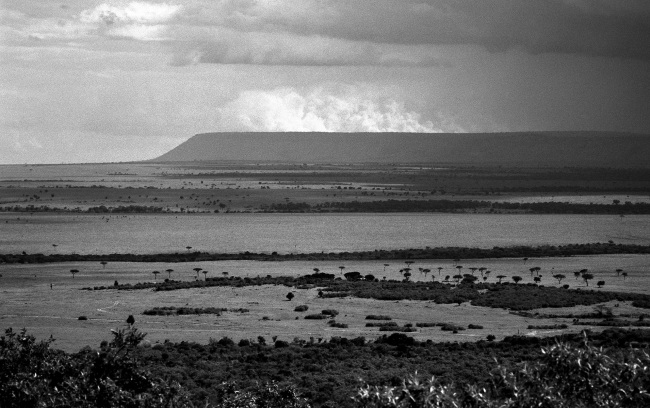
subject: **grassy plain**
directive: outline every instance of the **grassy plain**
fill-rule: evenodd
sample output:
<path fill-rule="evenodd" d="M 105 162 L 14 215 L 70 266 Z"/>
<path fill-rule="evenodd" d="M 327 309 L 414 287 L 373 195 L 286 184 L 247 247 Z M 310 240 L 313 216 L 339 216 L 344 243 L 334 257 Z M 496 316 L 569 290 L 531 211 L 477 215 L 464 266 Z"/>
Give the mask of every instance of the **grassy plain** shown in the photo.
<path fill-rule="evenodd" d="M 529 324 L 571 323 L 566 319 L 527 319 L 504 310 L 462 305 L 439 305 L 429 302 L 318 298 L 316 289 L 296 290 L 293 302 L 284 298 L 290 288 L 280 286 L 192 289 L 169 292 L 136 291 L 85 291 L 80 288 L 153 280 L 152 270 L 174 269 L 172 279 L 193 280 L 195 266 L 220 274 L 225 271 L 234 276 L 303 275 L 318 267 L 322 272 L 339 274 L 339 263 L 317 262 L 264 262 L 232 261 L 176 264 L 110 263 L 104 267 L 96 263 L 0 265 L 0 327 L 24 328 L 41 338 L 53 335 L 57 340 L 55 346 L 72 352 L 86 345 L 97 346 L 114 327 L 123 325 L 128 315 L 133 314 L 139 327 L 152 343 L 184 340 L 202 342 L 227 336 L 235 339 L 277 336 L 284 340 L 318 338 L 366 336 L 369 340 L 380 335 L 377 328 L 365 328 L 365 315 L 373 314 L 390 315 L 397 323 L 438 322 L 484 325 L 484 330 L 466 330 L 457 334 L 426 327 L 412 334 L 417 338 L 438 341 L 473 341 L 493 334 L 498 339 L 511 334 L 554 335 L 556 330 L 527 330 Z M 558 199 L 574 202 L 650 202 L 650 170 L 515 168 L 414 165 L 322 165 L 261 163 L 128 163 L 124 164 L 0 166 L 0 207 L 32 206 L 68 211 L 85 210 L 91 207 L 151 206 L 174 212 L 261 211 L 270 205 L 290 202 L 316 204 L 334 201 L 469 199 L 500 201 L 546 201 Z M 584 289 L 650 293 L 649 257 L 638 255 L 530 259 L 491 259 L 463 262 L 463 273 L 469 273 L 469 267 L 485 267 L 491 271 L 488 281 L 493 283 L 498 275 L 524 277 L 523 283 L 533 282 L 528 268 L 540 266 L 543 285 L 558 285 L 551 275 L 561 273 L 568 277 L 561 283 Z M 142 311 L 158 306 L 247 308 L 251 312 L 188 316 L 143 316 Z M 349 261 L 345 270 L 374 274 L 377 278 L 402 279 L 398 271 L 406 265 L 391 261 Z M 413 265 L 413 280 L 431 279 L 433 275 L 438 282 L 457 273 L 453 260 L 441 261 L 420 261 Z M 336 320 L 349 325 L 347 329 L 331 328 L 323 321 L 304 320 L 305 313 L 294 312 L 295 305 L 307 304 L 310 312 L 336 308 L 340 313 Z M 585 268 L 595 275 L 588 288 L 572 273 Z M 643 312 L 624 303 L 615 308 L 615 314 Z M 433 270 L 426 278 L 418 272 L 418 266 Z M 629 277 L 615 276 L 617 267 L 625 270 Z M 604 289 L 594 288 L 598 280 L 606 280 Z M 583 326 L 569 326 L 569 330 L 579 331 Z M 572 312 L 576 310 L 562 309 L 552 313 Z M 73 279 L 70 269 L 80 270 Z M 162 280 L 168 275 L 163 271 L 157 278 Z M 590 311 L 592 307 L 573 308 Z M 437 266 L 445 268 L 438 274 Z"/>
<path fill-rule="evenodd" d="M 306 340 L 310 337 L 328 339 L 334 336 L 375 338 L 382 334 L 375 328 L 365 328 L 365 316 L 372 314 L 387 315 L 400 325 L 422 322 L 444 322 L 462 325 L 477 324 L 484 326 L 484 330 L 466 330 L 457 334 L 442 331 L 437 327 L 420 329 L 412 334 L 416 339 L 439 341 L 477 341 L 492 333 L 498 339 L 515 334 L 546 336 L 568 331 L 580 331 L 584 326 L 571 326 L 571 319 L 531 319 L 511 314 L 505 310 L 473 306 L 468 303 L 457 306 L 414 301 L 382 301 L 352 298 L 318 298 L 317 289 L 294 289 L 281 286 L 188 289 L 166 292 L 146 290 L 121 291 L 113 290 L 87 291 L 83 287 L 110 286 L 117 280 L 121 284 L 154 281 L 152 271 L 173 268 L 171 279 L 193 281 L 197 273 L 192 270 L 197 267 L 212 271 L 209 276 L 219 275 L 225 270 L 232 276 L 297 276 L 312 273 L 313 268 L 340 275 L 339 264 L 328 262 L 276 262 L 224 261 L 176 264 L 110 263 L 104 267 L 98 263 L 76 263 L 23 265 L 15 264 L 2 266 L 2 297 L 0 303 L 0 324 L 5 327 L 23 328 L 43 339 L 51 334 L 57 339 L 55 346 L 72 352 L 86 345 L 95 346 L 108 335 L 111 329 L 123 325 L 128 315 L 133 314 L 140 329 L 148 333 L 147 339 L 153 343 L 169 340 L 207 343 L 210 338 L 256 339 L 258 335 L 290 341 L 296 337 Z M 562 258 L 544 258 L 525 261 L 521 259 L 488 259 L 464 264 L 463 273 L 469 273 L 469 267 L 485 267 L 492 271 L 487 282 L 497 282 L 496 275 L 504 275 L 507 282 L 515 275 L 523 276 L 522 284 L 533 282 L 529 269 L 532 265 L 541 267 L 542 285 L 557 286 L 557 280 L 551 278 L 551 271 L 568 276 L 562 283 L 584 290 L 611 291 L 650 294 L 650 274 L 646 273 L 650 258 L 646 255 L 617 255 Z M 246 308 L 248 313 L 225 312 L 221 315 L 144 316 L 144 310 L 159 306 Z M 457 271 L 452 260 L 430 262 L 424 261 L 413 264 L 413 280 L 443 280 L 445 275 Z M 406 266 L 394 262 L 384 270 L 383 262 L 357 262 L 346 262 L 346 269 L 375 274 L 379 278 L 400 279 L 399 268 Z M 340 312 L 336 322 L 348 324 L 346 329 L 331 328 L 322 320 L 304 320 L 307 313 L 317 313 L 324 309 L 335 309 Z M 610 302 L 614 313 L 638 315 L 645 310 L 632 307 L 628 302 Z M 535 310 L 543 313 L 581 313 L 593 311 L 592 305 L 569 308 Z M 574 278 L 573 271 L 588 268 L 595 276 L 588 288 L 583 280 Z M 542 325 L 568 323 L 567 330 L 527 330 L 528 325 Z M 306 313 L 294 312 L 295 306 L 304 304 L 310 307 Z M 418 267 L 433 269 L 426 278 L 418 272 Z M 622 267 L 629 275 L 624 279 L 613 271 Z M 606 284 L 601 290 L 594 287 L 597 280 L 605 280 Z M 291 290 L 297 296 L 289 302 L 285 296 Z M 80 270 L 73 279 L 69 269 Z M 164 279 L 169 274 L 162 272 L 156 279 Z M 78 316 L 86 316 L 89 320 L 79 321 Z M 437 266 L 444 268 L 438 278 Z"/>

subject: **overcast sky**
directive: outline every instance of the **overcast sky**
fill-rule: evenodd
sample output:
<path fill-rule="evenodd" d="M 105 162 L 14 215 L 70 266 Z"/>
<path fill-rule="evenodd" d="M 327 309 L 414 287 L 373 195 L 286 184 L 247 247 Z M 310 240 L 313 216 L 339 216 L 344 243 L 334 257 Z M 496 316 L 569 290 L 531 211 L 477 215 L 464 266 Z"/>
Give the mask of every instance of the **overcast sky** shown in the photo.
<path fill-rule="evenodd" d="M 608 130 L 650 133 L 650 0 L 185 0 L 153 1 L 33 0 L 0 0 L 0 164 L 122 161 L 155 158 L 197 133 L 217 131 L 359 131 L 478 132 L 537 130 Z"/>

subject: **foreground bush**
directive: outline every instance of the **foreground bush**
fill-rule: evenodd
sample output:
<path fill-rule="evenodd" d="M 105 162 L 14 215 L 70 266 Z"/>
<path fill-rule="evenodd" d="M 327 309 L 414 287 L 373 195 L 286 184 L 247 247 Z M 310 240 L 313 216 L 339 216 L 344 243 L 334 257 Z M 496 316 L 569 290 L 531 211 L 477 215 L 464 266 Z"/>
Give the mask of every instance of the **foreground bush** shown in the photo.
<path fill-rule="evenodd" d="M 177 384 L 169 383 L 154 377 L 140 367 L 130 354 L 146 336 L 135 329 L 118 330 L 113 331 L 114 339 L 98 351 L 85 349 L 73 355 L 49 348 L 54 339 L 38 342 L 23 329 L 20 333 L 16 333 L 11 329 L 7 329 L 4 336 L 0 337 L 0 404 L 3 408 L 58 407 L 72 406 L 77 407 L 190 407 L 190 402 Z"/>
<path fill-rule="evenodd" d="M 582 347 L 559 343 L 554 346 L 542 349 L 543 358 L 532 363 L 524 363 L 513 369 L 500 366 L 488 386 L 444 384 L 433 378 L 422 381 L 415 376 L 405 379 L 400 386 L 375 387 L 366 385 L 360 388 L 355 398 L 355 406 L 364 408 L 439 407 L 465 407 L 480 408 L 503 407 L 546 407 L 550 408 L 597 407 L 635 407 L 650 406 L 650 356 L 644 351 L 629 349 L 618 355 L 610 356 L 601 349 L 586 344 Z"/>

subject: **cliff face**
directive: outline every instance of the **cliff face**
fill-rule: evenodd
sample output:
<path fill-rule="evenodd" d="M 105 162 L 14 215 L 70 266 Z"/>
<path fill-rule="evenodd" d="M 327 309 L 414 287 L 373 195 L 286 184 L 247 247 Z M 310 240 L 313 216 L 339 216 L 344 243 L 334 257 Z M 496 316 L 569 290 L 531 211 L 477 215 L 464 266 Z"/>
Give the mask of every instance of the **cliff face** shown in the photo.
<path fill-rule="evenodd" d="M 214 133 L 198 134 L 167 153 L 153 160 L 157 162 L 182 161 L 216 161 L 227 160 L 332 163 L 456 163 L 484 165 L 586 167 L 650 167 L 650 135 L 607 132 L 532 132 L 473 134 L 372 133 L 302 133 Z"/>

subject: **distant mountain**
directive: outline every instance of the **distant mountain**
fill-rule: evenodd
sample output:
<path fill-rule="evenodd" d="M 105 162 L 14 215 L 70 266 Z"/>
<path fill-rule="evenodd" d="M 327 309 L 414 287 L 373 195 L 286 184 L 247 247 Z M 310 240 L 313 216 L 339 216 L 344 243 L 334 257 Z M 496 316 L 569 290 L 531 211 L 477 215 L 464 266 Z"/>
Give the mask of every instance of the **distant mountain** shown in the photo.
<path fill-rule="evenodd" d="M 482 164 L 516 166 L 633 167 L 650 167 L 650 135 L 608 132 L 543 132 L 426 134 L 420 133 L 324 133 L 308 132 L 270 133 L 243 133 L 234 132 L 199 134 L 152 161 L 159 162 L 221 161 L 227 160 L 323 163 L 397 163 Z"/>

